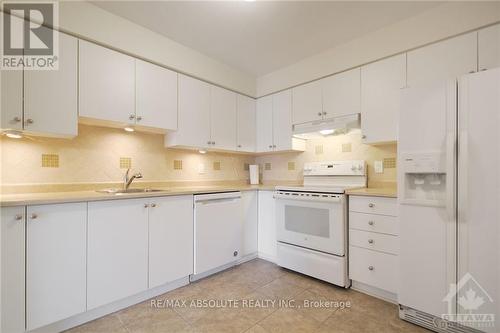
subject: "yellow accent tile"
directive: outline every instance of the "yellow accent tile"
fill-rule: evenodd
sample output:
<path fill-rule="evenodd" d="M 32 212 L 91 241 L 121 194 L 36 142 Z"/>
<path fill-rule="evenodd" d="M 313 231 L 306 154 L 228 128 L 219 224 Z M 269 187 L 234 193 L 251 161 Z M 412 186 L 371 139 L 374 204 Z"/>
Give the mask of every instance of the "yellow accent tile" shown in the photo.
<path fill-rule="evenodd" d="M 213 170 L 219 171 L 220 169 L 221 171 L 221 162 L 217 161 L 215 162 L 213 162 Z"/>
<path fill-rule="evenodd" d="M 132 159 L 129 157 L 120 157 L 119 164 L 121 169 L 126 169 L 131 168 L 132 163 Z"/>
<path fill-rule="evenodd" d="M 291 161 L 289 162 L 288 163 L 288 170 L 291 171 L 295 170 L 295 162 Z"/>
<path fill-rule="evenodd" d="M 385 169 L 390 168 L 396 168 L 396 158 L 384 158 L 383 161 L 383 166 Z"/>
<path fill-rule="evenodd" d="M 343 144 L 342 145 L 342 152 L 350 152 L 352 151 L 352 147 L 351 143 L 345 143 Z"/>
<path fill-rule="evenodd" d="M 173 166 L 174 170 L 182 170 L 183 166 L 182 164 L 182 160 L 174 160 L 173 162 Z"/>
<path fill-rule="evenodd" d="M 59 167 L 59 155 L 55 154 L 42 154 L 42 167 L 57 168 Z"/>
<path fill-rule="evenodd" d="M 265 165 L 264 169 L 267 171 L 271 170 L 272 168 L 272 167 L 271 163 L 265 163 Z"/>
<path fill-rule="evenodd" d="M 316 155 L 323 154 L 323 145 L 316 145 L 315 148 L 315 153 Z"/>

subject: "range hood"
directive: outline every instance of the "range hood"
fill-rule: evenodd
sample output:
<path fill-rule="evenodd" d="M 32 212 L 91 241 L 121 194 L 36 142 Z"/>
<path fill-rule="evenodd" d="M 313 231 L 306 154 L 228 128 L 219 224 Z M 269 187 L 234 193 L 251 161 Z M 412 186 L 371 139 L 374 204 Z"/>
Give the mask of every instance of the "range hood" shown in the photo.
<path fill-rule="evenodd" d="M 309 139 L 327 136 L 328 135 L 333 135 L 344 134 L 353 129 L 360 129 L 360 113 L 327 119 L 293 125 L 293 137 L 304 139 Z"/>

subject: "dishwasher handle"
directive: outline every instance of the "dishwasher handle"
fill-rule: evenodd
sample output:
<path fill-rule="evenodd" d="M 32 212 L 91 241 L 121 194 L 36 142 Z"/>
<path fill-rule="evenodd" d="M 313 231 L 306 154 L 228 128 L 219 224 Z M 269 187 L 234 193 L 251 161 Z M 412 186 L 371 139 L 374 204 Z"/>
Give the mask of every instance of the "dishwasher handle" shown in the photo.
<path fill-rule="evenodd" d="M 194 200 L 195 204 L 204 204 L 204 205 L 208 204 L 235 201 L 241 199 L 241 192 L 225 192 L 221 193 L 216 193 L 196 195 L 194 196 Z"/>
<path fill-rule="evenodd" d="M 241 197 L 235 197 L 231 198 L 225 198 L 215 199 L 211 199 L 196 201 L 196 205 L 204 205 L 217 204 L 221 203 L 237 201 L 241 199 Z"/>

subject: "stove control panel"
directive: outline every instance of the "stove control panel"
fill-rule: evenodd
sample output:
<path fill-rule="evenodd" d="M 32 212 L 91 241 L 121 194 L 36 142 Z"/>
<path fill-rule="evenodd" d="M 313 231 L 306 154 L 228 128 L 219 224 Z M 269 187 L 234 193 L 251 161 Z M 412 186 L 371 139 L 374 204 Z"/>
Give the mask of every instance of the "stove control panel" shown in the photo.
<path fill-rule="evenodd" d="M 363 160 L 351 160 L 349 161 L 335 161 L 317 162 L 305 163 L 304 168 L 304 176 L 366 176 L 366 162 Z"/>

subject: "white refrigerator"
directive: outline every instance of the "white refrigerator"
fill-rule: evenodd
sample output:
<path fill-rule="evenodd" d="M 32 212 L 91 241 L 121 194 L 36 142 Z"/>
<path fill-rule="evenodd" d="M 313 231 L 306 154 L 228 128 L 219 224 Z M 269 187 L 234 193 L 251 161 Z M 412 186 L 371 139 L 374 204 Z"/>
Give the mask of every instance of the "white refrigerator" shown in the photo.
<path fill-rule="evenodd" d="M 456 80 L 403 89 L 402 94 L 399 127 L 398 154 L 398 196 L 400 232 L 400 254 L 399 259 L 400 281 L 398 297 L 401 318 L 439 332 L 500 332 L 500 80 L 500 68 L 467 75 Z"/>

